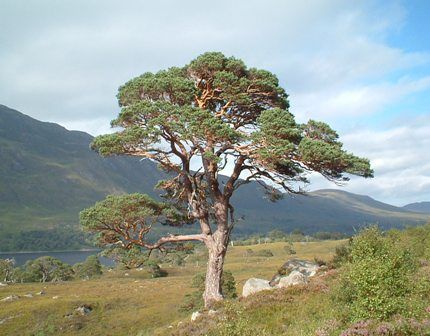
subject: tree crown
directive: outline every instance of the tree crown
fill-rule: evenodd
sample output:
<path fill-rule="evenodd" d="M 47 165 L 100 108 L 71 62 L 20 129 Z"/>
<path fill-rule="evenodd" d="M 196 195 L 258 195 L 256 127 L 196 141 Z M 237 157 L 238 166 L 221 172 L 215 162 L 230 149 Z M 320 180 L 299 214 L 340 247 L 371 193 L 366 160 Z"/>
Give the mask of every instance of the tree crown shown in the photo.
<path fill-rule="evenodd" d="M 255 180 L 271 191 L 274 184 L 295 193 L 294 181 L 308 182 L 305 174 L 316 171 L 332 181 L 343 181 L 348 179 L 347 173 L 370 178 L 373 174 L 369 161 L 345 151 L 337 133 L 324 123 L 312 120 L 304 124 L 297 123 L 289 110 L 288 96 L 275 75 L 265 70 L 247 68 L 243 61 L 217 52 L 210 52 L 201 55 L 182 68 L 175 67 L 155 73 L 145 73 L 129 81 L 119 88 L 118 99 L 121 111 L 118 117 L 112 121 L 112 126 L 121 128 L 118 132 L 95 138 L 92 145 L 101 155 L 130 155 L 150 159 L 159 163 L 160 167 L 170 173 L 171 178 L 160 182 L 158 187 L 164 190 L 169 198 L 188 207 L 188 217 L 201 223 L 202 233 L 207 234 L 211 232 L 210 219 L 214 217 L 218 227 L 225 229 L 228 225 L 223 218 L 224 213 L 220 208 L 227 208 L 233 219 L 233 210 L 230 199 L 235 190 L 245 183 Z M 94 216 L 88 211 L 83 218 L 84 224 L 91 228 L 91 222 L 85 218 L 109 218 L 122 223 L 137 223 L 139 218 L 159 217 L 166 209 L 159 203 L 132 196 L 131 199 L 119 198 L 121 205 L 113 198 L 106 200 L 104 206 L 111 202 L 114 210 L 92 208 Z M 123 231 L 113 230 L 108 241 L 118 240 Z M 218 174 L 227 171 L 229 176 L 220 181 Z M 146 206 L 145 213 L 139 213 L 141 205 Z M 135 216 L 130 214 L 130 208 L 136 212 Z M 142 225 L 143 233 L 148 226 Z"/>

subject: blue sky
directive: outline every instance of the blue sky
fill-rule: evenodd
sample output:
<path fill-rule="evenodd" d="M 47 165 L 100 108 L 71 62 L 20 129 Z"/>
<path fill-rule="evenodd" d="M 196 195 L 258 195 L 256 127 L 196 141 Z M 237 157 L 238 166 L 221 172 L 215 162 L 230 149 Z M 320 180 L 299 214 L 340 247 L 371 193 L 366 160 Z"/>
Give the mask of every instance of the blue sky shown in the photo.
<path fill-rule="evenodd" d="M 277 74 L 290 96 L 291 110 L 300 122 L 311 118 L 326 121 L 337 129 L 346 148 L 357 154 L 369 157 L 375 170 L 375 179 L 369 180 L 352 179 L 344 190 L 369 195 L 377 199 L 397 205 L 415 201 L 430 200 L 430 41 L 430 1 L 317 0 L 297 1 L 235 1 L 219 0 L 216 7 L 196 0 L 183 1 L 163 0 L 155 2 L 129 1 L 124 5 L 117 1 L 76 0 L 72 1 L 36 0 L 0 0 L 0 102 L 41 120 L 56 122 L 70 129 L 83 130 L 95 135 L 109 131 L 109 122 L 118 112 L 115 96 L 118 87 L 129 79 L 146 71 L 155 71 L 174 65 L 183 65 L 202 52 L 215 50 L 241 58 L 249 65 L 267 69 Z M 316 177 L 308 190 L 334 186 Z"/>

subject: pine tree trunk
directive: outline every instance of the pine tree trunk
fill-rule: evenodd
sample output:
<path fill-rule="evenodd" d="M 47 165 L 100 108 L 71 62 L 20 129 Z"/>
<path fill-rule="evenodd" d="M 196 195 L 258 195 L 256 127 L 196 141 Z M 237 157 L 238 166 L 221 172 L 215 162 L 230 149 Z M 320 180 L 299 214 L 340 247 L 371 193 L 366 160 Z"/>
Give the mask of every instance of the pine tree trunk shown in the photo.
<path fill-rule="evenodd" d="M 221 279 L 222 275 L 225 256 L 227 248 L 226 243 L 226 232 L 217 231 L 213 236 L 212 240 L 206 243 L 208 249 L 209 255 L 207 267 L 206 277 L 205 284 L 205 291 L 203 295 L 205 306 L 206 308 L 210 308 L 215 303 L 222 300 L 223 298 L 221 287 Z"/>

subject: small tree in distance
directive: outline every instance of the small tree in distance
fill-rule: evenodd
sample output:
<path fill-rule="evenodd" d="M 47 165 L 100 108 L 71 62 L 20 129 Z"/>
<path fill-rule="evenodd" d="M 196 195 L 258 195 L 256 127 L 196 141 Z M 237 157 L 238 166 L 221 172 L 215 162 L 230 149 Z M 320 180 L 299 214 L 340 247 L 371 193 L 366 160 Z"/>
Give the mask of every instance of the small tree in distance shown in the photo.
<path fill-rule="evenodd" d="M 82 263 L 78 263 L 73 266 L 74 274 L 75 272 L 75 277 L 83 279 L 88 279 L 100 276 L 103 272 L 102 271 L 102 266 L 99 259 L 96 255 L 90 255 L 92 256 L 88 256 L 86 260 Z"/>
<path fill-rule="evenodd" d="M 118 132 L 96 137 L 91 146 L 103 156 L 116 155 L 127 155 L 150 159 L 158 163 L 160 168 L 168 172 L 171 178 L 160 182 L 157 187 L 164 190 L 167 202 L 162 204 L 146 198 L 142 202 L 137 195 L 112 197 L 81 213 L 81 223 L 89 230 L 99 232 L 101 243 L 116 244 L 128 248 L 135 245 L 149 249 L 163 248 L 173 243 L 195 240 L 205 243 L 209 253 L 205 283 L 204 299 L 206 307 L 222 299 L 221 282 L 224 260 L 229 240 L 234 224 L 234 208 L 230 201 L 233 194 L 241 186 L 252 181 L 260 183 L 270 194 L 273 201 L 279 198 L 279 188 L 287 192 L 296 192 L 294 182 L 308 182 L 305 174 L 314 171 L 333 181 L 347 181 L 346 173 L 370 178 L 373 174 L 368 160 L 354 156 L 343 149 L 337 133 L 324 123 L 311 120 L 305 124 L 298 124 L 289 110 L 288 97 L 275 75 L 267 71 L 246 67 L 243 61 L 217 52 L 211 52 L 201 55 L 182 68 L 175 67 L 155 73 L 146 73 L 129 81 L 119 89 L 118 98 L 121 111 L 117 119 L 112 121 L 112 126 L 122 128 Z M 159 222 L 180 227 L 187 222 L 180 215 L 184 207 L 188 222 L 198 222 L 200 226 L 200 234 L 169 235 L 152 242 L 147 236 L 155 223 Z M 220 173 L 228 175 L 221 180 Z M 131 211 L 141 214 L 131 215 Z"/>

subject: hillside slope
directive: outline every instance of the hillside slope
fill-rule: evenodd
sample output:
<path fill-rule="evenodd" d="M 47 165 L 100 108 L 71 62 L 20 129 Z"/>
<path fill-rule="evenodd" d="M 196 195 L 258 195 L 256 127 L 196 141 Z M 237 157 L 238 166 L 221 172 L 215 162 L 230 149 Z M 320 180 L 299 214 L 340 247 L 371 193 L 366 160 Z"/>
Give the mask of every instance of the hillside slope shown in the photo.
<path fill-rule="evenodd" d="M 15 229 L 18 223 L 20 229 L 33 228 L 47 228 L 57 225 L 59 221 L 67 224 L 76 223 L 78 212 L 83 208 L 102 198 L 109 193 L 119 193 L 143 190 L 153 194 L 153 182 L 162 176 L 158 170 L 154 169 L 154 165 L 148 162 L 141 162 L 137 159 L 129 158 L 102 158 L 88 148 L 92 137 L 84 132 L 70 131 L 56 124 L 41 122 L 4 106 L 0 106 L 0 225 L 1 229 Z"/>
<path fill-rule="evenodd" d="M 403 208 L 410 211 L 424 213 L 430 214 L 430 202 L 415 202 L 417 203 L 412 203 L 404 206 Z"/>
<path fill-rule="evenodd" d="M 93 137 L 83 132 L 70 131 L 56 124 L 39 121 L 0 104 L 0 250 L 15 249 L 31 249 L 35 239 L 42 239 L 46 232 L 63 228 L 74 231 L 78 228 L 78 212 L 111 193 L 139 192 L 157 195 L 152 188 L 163 176 L 154 163 L 127 157 L 103 158 L 88 148 Z M 264 194 L 258 184 L 249 184 L 240 189 L 233 199 L 238 218 L 243 217 L 237 224 L 235 234 L 245 234 L 266 232 L 275 229 L 281 229 L 288 231 L 298 227 L 306 233 L 318 231 L 337 231 L 349 233 L 363 225 L 377 222 L 384 226 L 400 226 L 408 224 L 419 224 L 428 221 L 429 215 L 414 213 L 376 201 L 366 196 L 354 195 L 343 191 L 325 190 L 310 193 L 306 196 L 296 195 L 274 203 L 264 200 Z M 55 248 L 48 242 L 62 240 L 50 237 L 45 248 Z M 11 241 L 19 241 L 19 244 L 7 244 Z M 65 246 L 56 244 L 57 249 Z M 36 231 L 36 236 L 29 234 Z M 63 230 L 60 237 L 65 235 Z"/>

